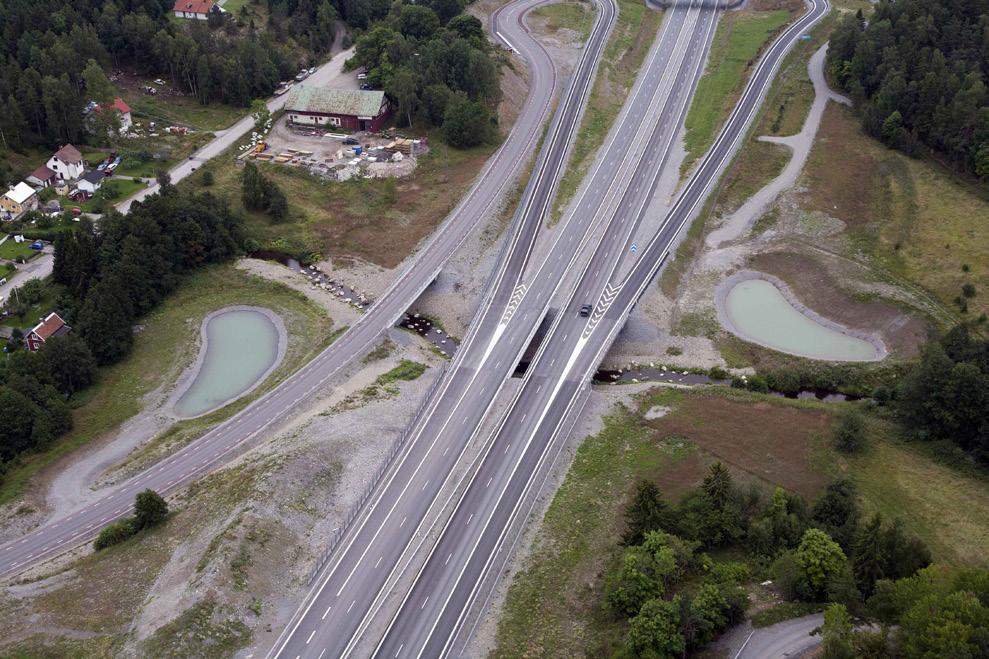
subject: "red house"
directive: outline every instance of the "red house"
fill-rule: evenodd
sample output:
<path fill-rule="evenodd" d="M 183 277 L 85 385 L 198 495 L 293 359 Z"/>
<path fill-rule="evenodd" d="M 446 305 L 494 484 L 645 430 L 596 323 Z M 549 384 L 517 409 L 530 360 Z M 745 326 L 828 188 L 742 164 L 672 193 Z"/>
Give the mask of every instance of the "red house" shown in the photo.
<path fill-rule="evenodd" d="M 55 336 L 59 336 L 69 333 L 71 329 L 57 313 L 52 312 L 38 324 L 26 335 L 25 339 L 26 345 L 29 351 L 34 352 L 40 349 L 43 344 L 49 339 Z"/>
<path fill-rule="evenodd" d="M 383 91 L 326 89 L 301 85 L 295 85 L 286 99 L 285 110 L 291 122 L 298 125 L 338 127 L 354 131 L 378 132 L 384 125 L 390 116 L 391 107 Z"/>

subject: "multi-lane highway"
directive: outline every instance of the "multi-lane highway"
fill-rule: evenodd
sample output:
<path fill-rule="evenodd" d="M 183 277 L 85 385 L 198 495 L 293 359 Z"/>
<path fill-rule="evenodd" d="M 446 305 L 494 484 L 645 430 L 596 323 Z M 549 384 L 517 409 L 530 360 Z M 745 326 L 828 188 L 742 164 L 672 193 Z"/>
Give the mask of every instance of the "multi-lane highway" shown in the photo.
<path fill-rule="evenodd" d="M 0 546 L 0 576 L 12 574 L 93 538 L 103 525 L 130 512 L 135 494 L 148 487 L 166 495 L 232 459 L 246 444 L 273 430 L 379 339 L 382 333 L 395 323 L 435 277 L 450 256 L 456 251 L 480 220 L 497 205 L 534 148 L 550 110 L 557 85 L 556 71 L 547 53 L 528 36 L 519 19 L 524 8 L 533 5 L 535 0 L 520 0 L 503 8 L 492 19 L 493 25 L 528 62 L 531 90 L 510 135 L 484 168 L 473 187 L 395 281 L 367 312 L 330 346 L 316 358 L 238 414 L 152 468 L 108 490 L 105 496 L 88 506 L 49 521 L 17 539 Z M 523 228 L 516 224 L 510 232 L 515 238 Z"/>
<path fill-rule="evenodd" d="M 590 377 L 646 286 L 651 282 L 678 236 L 707 195 L 746 132 L 783 57 L 796 40 L 828 11 L 826 0 L 813 0 L 807 13 L 780 36 L 764 54 L 727 125 L 643 251 L 630 250 L 632 237 L 641 225 L 661 169 L 644 157 L 628 185 L 621 186 L 622 196 L 594 255 L 588 260 L 512 404 L 458 502 L 375 653 L 380 657 L 413 656 L 439 657 L 457 651 L 459 635 L 488 573 L 498 573 L 508 557 L 513 523 L 523 512 L 541 469 L 559 448 L 561 435 L 575 415 Z M 589 303 L 595 307 L 589 318 L 580 316 L 579 307 Z M 661 130 L 654 133 L 662 145 Z"/>
<path fill-rule="evenodd" d="M 524 501 L 524 494 L 539 458 L 552 444 L 551 440 L 569 415 L 564 415 L 552 434 L 540 438 L 526 432 L 527 425 L 540 425 L 538 417 L 540 402 L 557 397 L 560 387 L 542 371 L 566 366 L 561 354 L 546 355 L 555 338 L 565 343 L 581 333 L 578 327 L 568 328 L 567 316 L 580 318 L 579 307 L 594 300 L 588 297 L 560 313 L 528 372 L 524 382 L 457 505 L 375 653 L 379 656 L 442 656 L 456 647 L 460 630 L 495 554 L 484 549 L 497 546 L 508 527 L 507 523 Z M 647 205 L 653 194 L 649 182 L 658 177 L 667 162 L 703 66 L 719 12 L 698 2 L 681 2 L 668 11 L 655 53 L 643 75 L 644 84 L 634 91 L 628 105 L 633 108 L 616 130 L 635 130 L 635 138 L 628 147 L 620 141 L 609 144 L 600 161 L 606 166 L 596 171 L 587 185 L 589 190 L 607 190 L 609 194 L 596 209 L 576 207 L 577 213 L 595 210 L 605 229 L 597 235 L 593 258 L 583 267 L 592 282 L 601 280 L 601 267 L 620 258 L 623 241 L 633 226 L 638 209 Z M 545 281 L 553 263 L 553 254 L 548 261 L 523 274 L 522 280 L 536 286 Z M 574 400 L 584 385 L 582 379 L 567 383 Z M 557 280 L 543 285 L 556 293 Z M 524 457 L 532 464 L 519 464 Z"/>
<path fill-rule="evenodd" d="M 351 650 L 376 610 L 388 580 L 401 562 L 422 520 L 468 444 L 463 438 L 476 432 L 539 320 L 532 309 L 519 309 L 526 292 L 519 289 L 518 278 L 531 259 L 536 238 L 548 213 L 593 77 L 595 66 L 615 18 L 615 4 L 610 0 L 599 3 L 596 21 L 576 70 L 562 98 L 512 223 L 517 227 L 505 244 L 481 307 L 442 385 L 409 440 L 408 447 L 353 527 L 273 651 L 277 656 L 339 656 Z M 527 34 L 509 38 L 512 46 L 525 54 L 528 49 L 542 50 Z M 507 6 L 517 25 L 521 25 L 524 14 L 541 0 Z"/>
<path fill-rule="evenodd" d="M 343 656 L 361 647 L 362 635 L 389 613 L 383 602 L 425 537 L 440 493 L 458 461 L 483 424 L 497 396 L 542 319 L 562 279 L 577 261 L 581 246 L 600 239 L 600 229 L 623 199 L 623 190 L 641 192 L 634 175 L 643 168 L 659 170 L 669 153 L 714 30 L 716 11 L 684 5 L 671 11 L 664 19 L 662 31 L 588 181 L 549 249 L 542 249 L 543 259 L 532 258 L 532 246 L 521 240 L 514 243 L 492 291 L 451 369 L 447 387 L 441 389 L 410 443 L 409 452 L 388 477 L 336 557 L 274 650 L 275 656 Z M 418 637 L 430 638 L 431 628 L 418 622 L 445 602 L 441 595 L 408 600 L 386 641 L 390 656 L 419 653 Z M 436 570 L 444 575 L 457 574 L 452 551 Z M 520 214 L 539 209 L 539 204 L 522 204 Z M 502 465 L 510 459 L 510 444 L 503 454 Z M 448 636 L 433 635 L 442 647 Z M 430 657 L 437 648 L 429 647 L 424 653 Z M 597 47 L 592 37 L 588 52 Z M 614 11 L 606 4 L 601 11 Z M 460 537 L 455 532 L 443 537 Z M 468 514 L 467 525 L 475 521 Z"/>

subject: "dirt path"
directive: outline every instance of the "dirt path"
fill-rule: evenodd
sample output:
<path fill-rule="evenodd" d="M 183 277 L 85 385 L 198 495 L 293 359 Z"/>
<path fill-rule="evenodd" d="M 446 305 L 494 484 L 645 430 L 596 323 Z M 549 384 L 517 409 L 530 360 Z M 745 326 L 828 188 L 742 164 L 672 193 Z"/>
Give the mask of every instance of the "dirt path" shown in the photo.
<path fill-rule="evenodd" d="M 782 192 L 794 185 L 803 169 L 818 131 L 825 108 L 829 100 L 851 106 L 850 100 L 828 88 L 824 73 L 824 62 L 828 45 L 824 44 L 809 60 L 808 70 L 815 92 L 814 101 L 800 132 L 795 135 L 784 137 L 760 136 L 760 141 L 778 144 L 791 148 L 793 154 L 783 172 L 751 197 L 717 229 L 708 234 L 706 241 L 707 247 L 716 248 L 723 243 L 737 239 L 754 224 Z"/>

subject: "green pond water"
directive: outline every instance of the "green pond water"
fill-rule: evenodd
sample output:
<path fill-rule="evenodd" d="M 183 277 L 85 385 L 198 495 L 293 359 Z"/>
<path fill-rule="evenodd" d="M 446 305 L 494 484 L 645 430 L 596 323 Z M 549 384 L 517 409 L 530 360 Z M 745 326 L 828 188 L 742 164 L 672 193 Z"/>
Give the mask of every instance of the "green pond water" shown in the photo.
<path fill-rule="evenodd" d="M 726 301 L 727 314 L 736 332 L 744 338 L 779 351 L 809 358 L 846 361 L 868 361 L 877 359 L 879 355 L 877 348 L 871 343 L 824 326 L 795 309 L 772 282 L 759 279 L 741 281 L 729 291 Z"/>
<path fill-rule="evenodd" d="M 208 321 L 206 328 L 207 341 L 205 357 L 200 370 L 191 386 L 175 404 L 175 413 L 185 417 L 196 416 L 231 401 L 252 387 L 268 370 L 274 363 L 278 355 L 279 334 L 275 324 L 265 314 L 252 310 L 232 310 L 216 316 Z"/>

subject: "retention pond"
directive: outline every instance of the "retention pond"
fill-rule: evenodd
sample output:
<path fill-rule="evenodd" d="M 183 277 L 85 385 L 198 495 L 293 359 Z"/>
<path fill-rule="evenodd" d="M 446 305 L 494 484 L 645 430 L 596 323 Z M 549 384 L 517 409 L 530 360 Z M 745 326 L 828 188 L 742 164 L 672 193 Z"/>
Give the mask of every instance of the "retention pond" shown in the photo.
<path fill-rule="evenodd" d="M 203 322 L 203 344 L 198 361 L 187 378 L 194 378 L 184 391 L 181 384 L 179 397 L 173 411 L 180 417 L 194 417 L 218 408 L 250 391 L 267 377 L 283 356 L 285 346 L 284 331 L 277 316 L 268 310 L 249 307 L 234 307 L 211 314 Z"/>
<path fill-rule="evenodd" d="M 726 328 L 745 339 L 779 351 L 808 358 L 833 361 L 875 361 L 883 358 L 886 352 L 881 340 L 840 326 L 805 308 L 798 308 L 781 290 L 782 285 L 750 273 L 742 277 L 733 277 L 725 282 L 719 296 L 719 315 Z"/>

